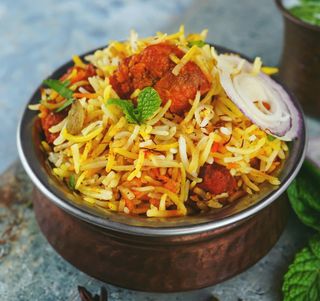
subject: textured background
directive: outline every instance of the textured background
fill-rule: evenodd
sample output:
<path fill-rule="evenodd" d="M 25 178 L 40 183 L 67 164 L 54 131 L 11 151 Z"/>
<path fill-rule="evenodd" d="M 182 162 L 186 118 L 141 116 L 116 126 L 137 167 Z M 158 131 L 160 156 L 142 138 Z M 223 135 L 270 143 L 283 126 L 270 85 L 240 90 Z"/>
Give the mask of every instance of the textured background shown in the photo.
<path fill-rule="evenodd" d="M 249 56 L 260 55 L 267 65 L 277 65 L 281 53 L 282 33 L 282 20 L 272 0 L 185 0 L 167 1 L 127 0 L 60 1 L 54 0 L 0 0 L 0 118 L 1 122 L 0 133 L 0 172 L 4 171 L 16 158 L 15 133 L 18 120 L 28 99 L 41 80 L 72 56 L 106 44 L 111 39 L 125 39 L 131 28 L 136 29 L 141 36 L 150 35 L 157 31 L 175 32 L 181 23 L 185 23 L 187 31 L 199 31 L 205 28 L 209 29 L 209 41 L 237 50 Z M 35 221 L 33 212 L 29 205 L 31 185 L 19 165 L 13 164 L 0 179 L 0 301 L 41 300 L 78 300 L 77 285 L 84 285 L 93 292 L 97 292 L 103 284 L 85 275 L 72 267 L 56 254 L 41 235 Z M 212 293 L 222 301 L 274 301 L 281 300 L 280 290 L 282 277 L 295 252 L 304 244 L 307 230 L 292 216 L 284 234 L 273 250 L 262 260 L 252 268 L 234 278 L 219 285 L 197 292 L 165 295 L 134 292 L 107 285 L 111 301 L 126 300 L 157 301 L 190 300 L 205 301 Z M 309 132 L 313 138 L 311 150 L 319 149 L 319 126 L 309 119 Z M 311 155 L 315 157 L 320 155 L 315 150 Z"/>

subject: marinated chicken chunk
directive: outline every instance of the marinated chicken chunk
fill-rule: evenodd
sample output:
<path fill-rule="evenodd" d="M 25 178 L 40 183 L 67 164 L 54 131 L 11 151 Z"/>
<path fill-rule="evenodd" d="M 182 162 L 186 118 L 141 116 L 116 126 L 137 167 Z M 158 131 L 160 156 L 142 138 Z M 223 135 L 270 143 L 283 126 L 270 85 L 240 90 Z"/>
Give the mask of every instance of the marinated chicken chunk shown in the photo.
<path fill-rule="evenodd" d="M 236 179 L 232 176 L 227 168 L 218 164 L 215 163 L 211 164 L 206 164 L 201 168 L 199 176 L 204 179 L 199 185 L 199 187 L 206 191 L 207 191 L 214 195 L 218 195 L 222 193 L 226 193 L 230 196 L 237 191 L 237 184 Z"/>
<path fill-rule="evenodd" d="M 151 86 L 155 88 L 165 104 L 170 98 L 172 102 L 170 109 L 171 112 L 181 115 L 189 109 L 190 105 L 189 101 L 194 98 L 199 89 L 202 96 L 210 90 L 210 83 L 199 67 L 195 63 L 190 61 L 182 68 L 177 76 L 172 73 L 175 64 L 170 58 L 171 53 L 179 58 L 183 57 L 183 52 L 177 47 L 164 42 L 146 47 L 140 54 L 131 56 L 123 60 L 118 69 L 110 78 L 110 83 L 120 98 L 129 98 L 132 93 L 137 89 L 143 89 L 144 87 Z"/>
<path fill-rule="evenodd" d="M 65 112 L 55 113 L 52 112 L 48 114 L 45 117 L 41 118 L 41 123 L 46 139 L 47 142 L 49 143 L 53 143 L 54 140 L 58 137 L 59 133 L 51 133 L 49 130 L 51 127 L 57 124 L 63 120 L 66 116 L 66 114 Z"/>

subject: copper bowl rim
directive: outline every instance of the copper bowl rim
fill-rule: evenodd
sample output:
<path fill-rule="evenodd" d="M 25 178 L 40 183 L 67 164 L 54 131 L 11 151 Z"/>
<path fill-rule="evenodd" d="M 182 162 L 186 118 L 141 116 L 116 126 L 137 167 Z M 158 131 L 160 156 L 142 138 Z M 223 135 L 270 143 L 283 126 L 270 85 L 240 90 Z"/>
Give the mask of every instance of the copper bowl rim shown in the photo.
<path fill-rule="evenodd" d="M 57 194 L 58 190 L 44 182 L 44 178 L 51 178 L 48 174 L 41 170 L 40 160 L 35 154 L 34 146 L 32 140 L 31 128 L 27 125 L 33 123 L 30 116 L 28 116 L 28 105 L 31 103 L 36 103 L 38 100 L 37 94 L 39 90 L 39 86 L 26 106 L 19 123 L 17 131 L 17 147 L 19 156 L 23 166 L 28 175 L 36 187 L 51 201 L 59 207 L 74 216 L 88 223 L 108 230 L 134 235 L 142 236 L 163 237 L 194 234 L 214 230 L 233 225 L 244 220 L 257 213 L 277 199 L 286 189 L 296 176 L 304 160 L 306 152 L 306 141 L 307 141 L 304 117 L 302 109 L 296 98 L 289 92 L 295 105 L 301 116 L 301 130 L 299 138 L 293 142 L 295 146 L 295 157 L 290 159 L 290 168 L 286 175 L 281 179 L 281 184 L 278 188 L 273 190 L 258 202 L 251 206 L 241 211 L 229 216 L 216 220 L 211 220 L 201 223 L 197 223 L 189 225 L 160 227 L 138 226 L 115 221 L 95 215 L 84 209 L 78 207 L 67 198 L 59 197 Z M 229 53 L 238 53 L 243 57 L 249 59 L 238 52 L 215 45 L 217 50 Z M 59 67 L 53 74 L 65 69 L 72 63 L 70 61 Z M 99 47 L 80 56 L 82 57 L 104 47 Z M 288 91 L 284 85 L 280 83 L 284 88 Z"/>
<path fill-rule="evenodd" d="M 283 0 L 275 0 L 276 4 L 278 8 L 285 17 L 290 20 L 294 23 L 300 26 L 313 30 L 320 32 L 320 26 L 314 25 L 305 21 L 302 20 L 290 13 L 288 9 L 285 8 L 283 4 Z"/>

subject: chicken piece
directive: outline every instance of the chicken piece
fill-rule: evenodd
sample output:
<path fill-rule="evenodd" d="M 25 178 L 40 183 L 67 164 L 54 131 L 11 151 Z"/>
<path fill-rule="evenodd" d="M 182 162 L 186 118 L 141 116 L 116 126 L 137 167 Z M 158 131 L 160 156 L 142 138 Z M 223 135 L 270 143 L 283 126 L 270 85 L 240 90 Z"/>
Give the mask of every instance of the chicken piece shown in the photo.
<path fill-rule="evenodd" d="M 129 65 L 134 56 L 130 56 L 132 57 L 125 58 L 121 63 L 118 68 L 109 79 L 111 85 L 120 98 L 129 98 L 132 92 L 134 91 L 132 83 L 132 80 L 130 76 L 130 74 Z"/>
<path fill-rule="evenodd" d="M 148 86 L 153 86 L 163 75 L 174 67 L 174 64 L 169 57 L 172 52 L 179 57 L 183 57 L 183 52 L 175 46 L 165 43 L 160 43 L 146 47 L 140 54 L 135 55 L 125 58 L 119 66 L 118 70 L 110 77 L 110 82 L 113 88 L 121 98 L 128 98 L 135 89 L 142 89 Z"/>
<path fill-rule="evenodd" d="M 211 164 L 206 164 L 201 168 L 200 173 L 200 177 L 204 179 L 198 186 L 202 189 L 214 195 L 218 195 L 225 192 L 229 194 L 229 196 L 233 195 L 237 191 L 238 187 L 237 188 L 237 183 L 234 177 L 232 176 L 227 168 L 218 164 L 215 163 Z"/>
<path fill-rule="evenodd" d="M 196 64 L 192 62 L 188 62 L 180 71 L 176 77 L 172 72 L 168 72 L 162 79 L 158 81 L 154 87 L 159 94 L 163 102 L 167 102 L 170 98 L 172 102 L 170 107 L 170 111 L 177 114 L 181 115 L 190 109 L 190 105 L 189 100 L 193 100 L 198 90 L 199 90 L 201 95 L 202 95 L 208 92 L 210 88 L 210 84 L 206 77 L 201 70 Z"/>
<path fill-rule="evenodd" d="M 62 121 L 66 116 L 66 113 L 64 112 L 54 113 L 52 112 L 48 114 L 45 117 L 41 118 L 41 123 L 45 136 L 46 140 L 49 144 L 52 143 L 58 137 L 59 133 L 51 133 L 48 129 Z"/>
<path fill-rule="evenodd" d="M 179 58 L 183 57 L 183 52 L 176 46 L 165 43 L 159 43 L 145 48 L 140 54 L 129 57 L 123 60 L 118 69 L 110 78 L 110 82 L 113 88 L 121 98 L 129 98 L 132 93 L 135 89 L 142 89 L 148 86 L 154 87 L 158 92 L 161 98 L 164 103 L 171 99 L 172 103 L 170 111 L 181 115 L 190 108 L 189 100 L 194 98 L 199 89 L 202 95 L 209 91 L 210 84 L 206 77 L 198 66 L 194 62 L 189 62 L 182 68 L 178 76 L 172 75 L 172 70 L 176 64 L 170 58 L 170 54 L 174 54 Z"/>
<path fill-rule="evenodd" d="M 170 58 L 170 54 L 173 54 L 180 58 L 184 55 L 183 51 L 176 46 L 165 43 L 161 43 L 153 45 L 147 47 L 141 52 L 140 57 L 140 62 L 144 64 L 146 70 L 151 78 L 157 81 L 174 68 L 175 64 Z"/>

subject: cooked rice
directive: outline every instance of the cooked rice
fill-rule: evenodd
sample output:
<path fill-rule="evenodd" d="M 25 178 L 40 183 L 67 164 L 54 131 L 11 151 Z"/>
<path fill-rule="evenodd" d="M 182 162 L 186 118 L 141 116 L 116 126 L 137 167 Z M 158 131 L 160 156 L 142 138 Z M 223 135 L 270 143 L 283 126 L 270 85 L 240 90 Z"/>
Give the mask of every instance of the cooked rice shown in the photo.
<path fill-rule="evenodd" d="M 94 90 L 94 98 L 81 98 L 80 102 L 86 117 L 80 133 L 76 136 L 68 133 L 66 127 L 67 117 L 58 124 L 50 128 L 50 132 L 60 134 L 54 141 L 53 150 L 45 141 L 41 142 L 53 166 L 53 173 L 68 184 L 72 174 L 75 178 L 75 189 L 85 201 L 91 205 L 119 212 L 145 214 L 149 217 L 166 217 L 187 215 L 186 203 L 192 193 L 200 203 L 199 208 L 219 208 L 223 206 L 220 200 L 228 197 L 224 194 L 213 196 L 200 190 L 196 185 L 203 180 L 199 176 L 200 169 L 207 161 L 210 165 L 214 162 L 224 166 L 236 177 L 241 190 L 251 194 L 260 190 L 261 183 L 268 182 L 274 185 L 280 185 L 279 179 L 271 173 L 278 168 L 280 161 L 285 159 L 288 149 L 286 143 L 277 139 L 269 140 L 267 133 L 260 129 L 244 116 L 236 106 L 227 96 L 220 84 L 216 67 L 216 53 L 214 48 L 207 44 L 201 48 L 195 45 L 189 48 L 188 41 L 204 40 L 206 32 L 185 36 L 183 26 L 177 33 L 170 35 L 158 33 L 153 37 L 139 39 L 136 33 L 132 31 L 129 40 L 124 42 L 114 41 L 106 48 L 86 57 L 86 61 L 91 63 L 98 69 L 98 76 L 90 77 L 83 85 L 90 83 Z M 151 118 L 141 125 L 129 124 L 121 111 L 116 106 L 105 106 L 107 99 L 118 97 L 107 79 L 116 69 L 119 63 L 125 57 L 141 52 L 146 46 L 169 40 L 186 53 L 181 59 L 171 56 L 176 65 L 172 72 L 177 75 L 187 62 L 194 61 L 212 82 L 212 89 L 201 99 L 199 91 L 191 102 L 191 110 L 182 118 L 169 112 L 170 101 L 163 105 Z M 49 95 L 57 97 L 51 89 L 43 89 L 41 106 L 47 106 Z M 261 61 L 258 57 L 254 64 L 253 74 L 260 72 Z M 166 186 L 152 177 L 156 171 L 165 179 Z M 75 55 L 74 60 L 76 66 L 83 66 L 85 62 Z M 253 166 L 253 161 L 257 157 L 260 161 L 260 166 Z M 212 150 L 216 142 L 219 146 L 213 153 Z M 82 86 L 80 93 L 89 93 Z M 131 97 L 136 97 L 140 91 L 135 91 Z M 149 197 L 152 201 L 148 202 L 144 201 L 144 197 Z M 35 110 L 40 108 L 34 104 L 31 109 Z M 49 103 L 49 109 L 54 105 Z"/>

